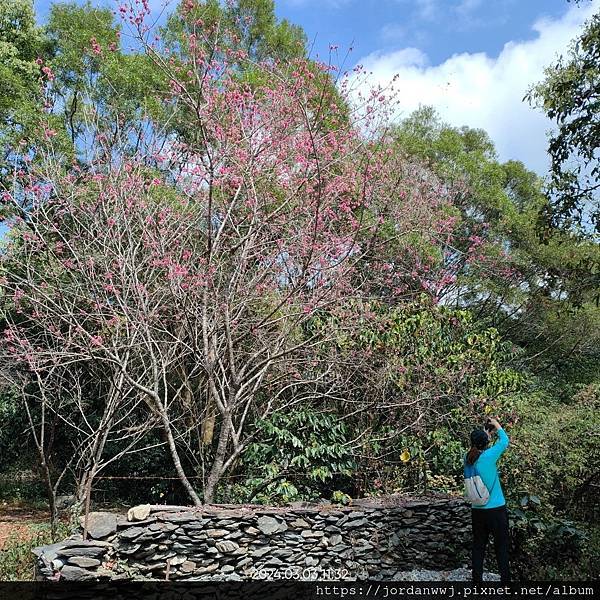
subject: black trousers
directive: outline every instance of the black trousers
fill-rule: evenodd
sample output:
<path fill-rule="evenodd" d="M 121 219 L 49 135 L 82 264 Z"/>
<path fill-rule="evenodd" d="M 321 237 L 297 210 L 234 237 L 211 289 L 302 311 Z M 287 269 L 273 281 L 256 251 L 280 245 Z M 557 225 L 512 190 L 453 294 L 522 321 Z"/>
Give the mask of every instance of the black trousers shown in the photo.
<path fill-rule="evenodd" d="M 473 536 L 472 559 L 472 578 L 474 582 L 482 582 L 484 558 L 489 535 L 491 533 L 493 537 L 496 556 L 502 582 L 510 582 L 509 555 L 509 534 L 508 513 L 505 505 L 500 507 L 488 509 L 472 509 L 472 524 Z"/>

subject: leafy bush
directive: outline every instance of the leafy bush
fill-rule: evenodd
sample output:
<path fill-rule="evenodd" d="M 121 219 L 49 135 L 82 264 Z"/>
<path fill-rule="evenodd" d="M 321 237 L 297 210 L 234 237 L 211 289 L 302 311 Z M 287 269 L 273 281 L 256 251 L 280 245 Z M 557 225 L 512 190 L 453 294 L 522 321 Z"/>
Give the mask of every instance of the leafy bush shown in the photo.
<path fill-rule="evenodd" d="M 534 494 L 541 499 L 541 510 L 548 515 L 567 513 L 582 520 L 592 521 L 598 518 L 598 502 L 594 500 L 593 478 L 600 473 L 600 445 L 594 432 L 600 431 L 600 391 L 597 385 L 580 387 L 579 391 L 566 401 L 559 401 L 544 393 L 533 394 L 518 406 L 519 420 L 510 433 L 512 445 L 503 460 L 503 471 L 507 493 L 516 501 L 526 494 Z"/>
<path fill-rule="evenodd" d="M 271 504 L 279 504 L 297 500 L 315 500 L 323 497 L 340 502 L 346 501 L 343 490 L 348 488 L 352 474 L 356 466 L 348 448 L 344 445 L 347 441 L 347 425 L 334 414 L 321 412 L 311 408 L 300 408 L 288 413 L 275 413 L 257 424 L 259 435 L 244 453 L 240 470 L 245 476 L 243 482 L 223 490 L 223 496 L 233 500 Z"/>
<path fill-rule="evenodd" d="M 510 508 L 509 515 L 511 546 L 511 563 L 515 578 L 522 580 L 572 580 L 595 579 L 599 575 L 600 555 L 600 530 L 588 530 L 589 525 L 583 523 L 579 524 L 571 520 L 552 517 L 544 517 L 540 515 L 540 499 L 536 496 L 525 495 L 521 500 L 519 508 Z"/>

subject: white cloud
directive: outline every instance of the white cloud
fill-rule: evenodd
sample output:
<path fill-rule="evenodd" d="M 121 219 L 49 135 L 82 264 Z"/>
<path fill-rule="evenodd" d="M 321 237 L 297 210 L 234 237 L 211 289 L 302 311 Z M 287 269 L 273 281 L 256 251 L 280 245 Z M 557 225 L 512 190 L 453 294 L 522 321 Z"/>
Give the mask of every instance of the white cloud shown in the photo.
<path fill-rule="evenodd" d="M 376 52 L 358 61 L 371 73 L 369 84 L 388 86 L 394 75 L 399 74 L 395 87 L 399 94 L 401 116 L 406 116 L 420 105 L 434 105 L 445 121 L 457 126 L 466 125 L 485 129 L 495 142 L 501 160 L 518 159 L 542 175 L 547 171 L 546 133 L 551 127 L 550 121 L 522 100 L 529 87 L 542 79 L 544 68 L 555 60 L 558 54 L 565 52 L 571 40 L 579 34 L 583 22 L 600 8 L 600 0 L 574 5 L 559 19 L 540 18 L 531 28 L 536 34 L 533 40 L 508 42 L 497 57 L 490 57 L 484 53 L 466 53 L 453 55 L 440 65 L 430 65 L 426 55 L 417 48 L 405 48 L 388 53 Z M 465 0 L 464 5 L 474 7 L 478 2 Z"/>

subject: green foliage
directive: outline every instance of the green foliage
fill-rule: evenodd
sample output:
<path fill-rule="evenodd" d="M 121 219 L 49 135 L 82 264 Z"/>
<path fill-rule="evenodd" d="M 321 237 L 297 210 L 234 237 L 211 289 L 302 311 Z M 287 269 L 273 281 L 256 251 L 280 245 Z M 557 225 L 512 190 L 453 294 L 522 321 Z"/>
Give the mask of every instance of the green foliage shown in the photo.
<path fill-rule="evenodd" d="M 369 321 L 356 314 L 358 331 L 347 333 L 341 328 L 341 323 L 332 317 L 317 324 L 329 333 L 339 328 L 336 344 L 338 349 L 347 354 L 366 351 L 374 363 L 381 361 L 384 368 L 388 392 L 394 396 L 419 394 L 426 390 L 435 395 L 438 402 L 450 409 L 466 404 L 478 411 L 488 406 L 490 411 L 508 408 L 505 404 L 521 388 L 522 378 L 515 370 L 503 366 L 513 356 L 513 347 L 502 340 L 495 328 L 482 328 L 470 311 L 430 306 L 424 300 L 422 304 L 402 305 L 392 309 L 372 304 L 373 316 Z"/>
<path fill-rule="evenodd" d="M 569 519 L 544 516 L 540 508 L 540 500 L 535 496 L 526 495 L 522 498 L 518 508 L 509 508 L 509 516 L 511 555 L 511 567 L 518 580 L 569 580 L 596 579 L 599 573 L 600 553 L 599 532 L 597 528 L 589 530 L 584 523 L 577 523 Z"/>
<path fill-rule="evenodd" d="M 330 362 L 336 365 L 340 378 L 352 380 L 353 392 L 348 405 L 354 408 L 363 401 L 373 408 L 351 421 L 355 437 L 361 436 L 361 460 L 355 493 L 448 491 L 457 492 L 462 484 L 462 458 L 471 428 L 483 422 L 485 414 L 500 414 L 509 424 L 515 415 L 515 406 L 527 393 L 527 380 L 509 364 L 515 360 L 514 347 L 503 340 L 495 329 L 482 327 L 470 311 L 430 305 L 425 302 L 391 309 L 373 304 L 349 308 L 350 314 L 340 317 L 329 315 L 314 319 L 312 326 L 335 340 L 322 352 L 328 352 Z"/>
<path fill-rule="evenodd" d="M 594 507 L 596 498 L 594 485 L 600 476 L 600 446 L 595 435 L 600 427 L 600 390 L 598 385 L 584 386 L 567 402 L 555 400 L 545 394 L 533 395 L 518 404 L 518 421 L 511 433 L 511 451 L 505 457 L 506 488 L 510 497 L 516 502 L 526 495 L 530 498 L 539 498 L 544 510 L 550 513 L 572 514 L 576 518 L 593 520 L 600 516 Z"/>
<path fill-rule="evenodd" d="M 0 182 L 12 157 L 12 151 L 22 141 L 29 147 L 42 107 L 42 90 L 40 65 L 35 61 L 48 53 L 48 45 L 41 29 L 36 25 L 32 0 L 7 0 L 0 3 L 0 175 Z"/>
<path fill-rule="evenodd" d="M 347 445 L 348 427 L 336 414 L 320 412 L 313 408 L 293 408 L 290 412 L 277 412 L 257 424 L 258 434 L 255 441 L 251 443 L 243 456 L 241 468 L 247 479 L 229 491 L 241 500 L 269 504 L 278 504 L 298 500 L 313 500 L 324 497 L 343 503 L 348 500 L 346 495 L 337 488 L 351 477 L 356 465 Z"/>
<path fill-rule="evenodd" d="M 0 389 L 0 454 L 4 465 L 17 466 L 23 457 L 22 444 L 23 439 L 22 436 L 27 434 L 29 424 L 22 408 L 21 400 L 9 389 Z"/>
<path fill-rule="evenodd" d="M 254 63 L 267 59 L 274 59 L 285 61 L 305 55 L 306 37 L 301 27 L 291 24 L 285 19 L 279 21 L 275 14 L 274 0 L 237 0 L 231 3 L 221 3 L 217 0 L 201 0 L 190 3 L 181 1 L 174 13 L 170 16 L 163 31 L 164 38 L 178 48 L 183 56 L 189 52 L 189 34 L 199 35 L 201 45 L 203 36 L 220 39 L 220 46 L 223 51 L 226 47 L 244 50 Z"/>
<path fill-rule="evenodd" d="M 63 539 L 69 535 L 70 531 L 67 526 L 59 524 L 55 538 L 52 538 L 50 526 L 45 524 L 30 525 L 27 532 L 13 535 L 6 541 L 3 549 L 0 553 L 0 581 L 32 581 L 34 577 L 35 559 L 32 549 L 38 546 L 50 544 Z"/>
<path fill-rule="evenodd" d="M 465 268 L 459 275 L 460 286 L 457 304 L 472 308 L 482 321 L 498 329 L 500 335 L 524 349 L 524 368 L 532 367 L 527 355 L 535 357 L 535 368 L 558 378 L 574 377 L 580 382 L 591 382 L 598 374 L 598 352 L 600 337 L 598 302 L 600 286 L 600 245 L 556 228 L 546 237 L 540 237 L 539 222 L 551 207 L 541 179 L 517 161 L 498 163 L 493 145 L 485 132 L 464 127 L 456 128 L 441 122 L 434 109 L 427 107 L 415 112 L 391 133 L 391 140 L 402 151 L 423 161 L 446 182 L 463 186 L 459 223 L 465 240 L 472 235 L 503 248 L 506 255 L 494 258 L 505 266 L 500 276 L 484 268 Z"/>
<path fill-rule="evenodd" d="M 600 14 L 595 14 L 586 24 L 582 33 L 574 40 L 566 57 L 562 56 L 556 63 L 546 69 L 544 80 L 529 91 L 527 98 L 543 110 L 557 125 L 557 131 L 550 136 L 548 149 L 551 159 L 551 190 L 554 195 L 552 210 L 547 212 L 551 222 L 580 227 L 589 231 L 591 225 L 600 233 L 600 164 L 598 152 L 598 141 L 600 130 L 600 104 L 597 99 L 600 91 Z"/>
<path fill-rule="evenodd" d="M 113 12 L 109 9 L 94 7 L 89 1 L 81 6 L 75 3 L 57 3 L 52 5 L 46 30 L 53 47 L 53 58 L 51 64 L 56 77 L 49 89 L 55 100 L 55 113 L 61 117 L 61 127 L 56 129 L 67 134 L 71 144 L 77 148 L 81 157 L 85 156 L 86 134 L 102 124 L 108 129 L 126 132 L 128 124 L 141 132 L 149 117 L 157 119 L 163 117 L 163 97 L 167 86 L 165 80 L 149 56 L 137 53 L 124 54 L 120 41 L 120 28 L 114 21 Z M 132 150 L 139 146 L 139 139 L 129 140 Z"/>

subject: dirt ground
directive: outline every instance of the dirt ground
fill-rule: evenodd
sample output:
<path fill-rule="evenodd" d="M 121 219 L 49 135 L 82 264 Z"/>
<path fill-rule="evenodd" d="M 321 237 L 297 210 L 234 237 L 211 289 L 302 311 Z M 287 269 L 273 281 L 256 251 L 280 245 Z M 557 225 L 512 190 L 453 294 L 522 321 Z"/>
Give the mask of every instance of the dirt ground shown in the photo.
<path fill-rule="evenodd" d="M 31 526 L 48 523 L 49 515 L 48 511 L 5 505 L 0 504 L 0 551 L 3 550 L 6 541 L 12 537 L 16 536 L 24 540 L 33 536 Z"/>

